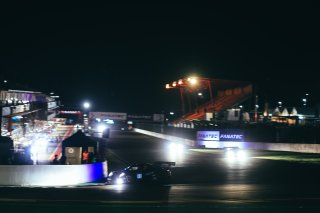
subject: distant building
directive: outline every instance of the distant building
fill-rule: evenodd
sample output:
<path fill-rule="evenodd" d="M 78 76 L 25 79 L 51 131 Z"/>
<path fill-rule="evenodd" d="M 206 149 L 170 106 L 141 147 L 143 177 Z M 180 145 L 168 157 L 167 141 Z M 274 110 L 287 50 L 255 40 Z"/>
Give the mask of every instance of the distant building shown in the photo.
<path fill-rule="evenodd" d="M 264 116 L 268 118 L 272 122 L 280 123 L 284 123 L 292 125 L 302 125 L 315 124 L 319 122 L 319 109 L 316 107 L 309 107 L 303 106 L 305 107 L 277 107 L 273 109 L 268 109 L 268 113 L 267 111 L 264 112 Z"/>
<path fill-rule="evenodd" d="M 1 128 L 0 135 L 5 136 L 17 137 L 22 136 L 30 129 L 34 128 L 35 124 L 37 120 L 49 120 L 53 118 L 57 115 L 58 109 L 60 105 L 59 101 L 55 98 L 49 96 L 40 92 L 22 90 L 8 89 L 2 86 L 0 92 L 0 120 Z"/>

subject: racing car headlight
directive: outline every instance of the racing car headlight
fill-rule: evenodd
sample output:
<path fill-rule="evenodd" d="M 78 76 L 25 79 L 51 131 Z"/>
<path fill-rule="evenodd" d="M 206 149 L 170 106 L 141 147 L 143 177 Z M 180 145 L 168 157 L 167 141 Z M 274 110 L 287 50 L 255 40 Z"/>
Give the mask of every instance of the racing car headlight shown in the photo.
<path fill-rule="evenodd" d="M 125 174 L 126 173 L 121 173 L 119 176 L 120 178 L 124 176 Z"/>
<path fill-rule="evenodd" d="M 232 150 L 232 149 L 227 151 L 225 157 L 227 161 L 232 162 L 244 162 L 249 158 L 248 156 L 248 152 L 247 154 L 246 150 Z"/>
<path fill-rule="evenodd" d="M 99 132 L 102 132 L 107 128 L 106 125 L 99 125 L 97 128 Z"/>
<path fill-rule="evenodd" d="M 180 152 L 184 150 L 184 145 L 180 143 L 176 143 L 172 142 L 169 144 L 169 150 L 172 151 L 176 152 Z"/>
<path fill-rule="evenodd" d="M 183 151 L 184 147 L 183 144 L 177 144 L 177 147 L 178 151 Z"/>
<path fill-rule="evenodd" d="M 121 178 L 117 178 L 116 180 L 116 184 L 120 185 L 124 183 L 124 180 Z"/>
<path fill-rule="evenodd" d="M 246 152 L 243 150 L 239 150 L 237 153 L 237 158 L 239 161 L 243 161 L 247 160 L 248 157 Z"/>
<path fill-rule="evenodd" d="M 234 150 L 228 150 L 226 153 L 226 158 L 228 161 L 232 161 L 235 160 L 236 156 L 236 154 Z"/>
<path fill-rule="evenodd" d="M 114 172 L 110 172 L 109 175 L 109 176 L 113 176 Z"/>

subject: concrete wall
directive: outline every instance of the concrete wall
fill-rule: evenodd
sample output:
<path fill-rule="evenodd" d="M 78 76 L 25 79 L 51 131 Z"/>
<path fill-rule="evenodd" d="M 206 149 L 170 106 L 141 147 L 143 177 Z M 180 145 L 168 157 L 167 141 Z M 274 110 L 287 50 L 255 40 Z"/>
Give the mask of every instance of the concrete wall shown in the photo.
<path fill-rule="evenodd" d="M 214 148 L 233 147 L 237 147 L 247 149 L 260 150 L 283 151 L 297 152 L 306 153 L 320 153 L 320 144 L 316 144 L 288 143 L 270 143 L 262 142 L 264 143 L 258 142 L 235 142 L 227 141 L 229 142 L 211 141 L 199 141 L 181 138 L 169 135 L 162 134 L 145 130 L 135 128 L 134 131 L 151 136 L 168 140 L 173 141 L 180 142 L 190 146 L 204 145 L 208 148 Z"/>
<path fill-rule="evenodd" d="M 13 186 L 60 186 L 73 185 L 95 181 L 100 180 L 106 177 L 108 173 L 108 169 L 107 162 L 103 162 L 94 164 L 70 165 L 0 165 L 0 185 Z"/>

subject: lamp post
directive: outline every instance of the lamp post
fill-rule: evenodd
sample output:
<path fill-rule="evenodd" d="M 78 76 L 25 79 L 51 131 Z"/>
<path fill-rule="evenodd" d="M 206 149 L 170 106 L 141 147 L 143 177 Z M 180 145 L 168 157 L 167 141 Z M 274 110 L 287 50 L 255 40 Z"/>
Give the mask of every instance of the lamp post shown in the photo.
<path fill-rule="evenodd" d="M 91 105 L 90 103 L 86 101 L 86 102 L 83 103 L 84 113 L 84 117 L 86 118 L 83 118 L 83 122 L 85 130 L 87 130 L 88 126 L 89 118 L 89 110 L 91 106 Z"/>
<path fill-rule="evenodd" d="M 90 107 L 90 103 L 88 102 L 84 102 L 83 106 L 84 108 L 84 109 L 88 110 Z"/>

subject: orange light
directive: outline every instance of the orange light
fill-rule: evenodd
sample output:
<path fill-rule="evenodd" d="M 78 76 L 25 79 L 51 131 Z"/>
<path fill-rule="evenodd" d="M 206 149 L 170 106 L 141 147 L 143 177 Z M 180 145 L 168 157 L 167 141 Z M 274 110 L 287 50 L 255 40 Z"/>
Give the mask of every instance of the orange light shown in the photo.
<path fill-rule="evenodd" d="M 189 81 L 191 85 L 196 85 L 198 83 L 197 78 L 193 77 L 189 77 L 191 78 L 188 78 L 188 82 Z"/>
<path fill-rule="evenodd" d="M 172 85 L 174 87 L 177 85 L 176 82 L 173 82 Z"/>
<path fill-rule="evenodd" d="M 170 87 L 170 85 L 168 84 L 166 84 L 166 89 L 169 89 Z"/>
<path fill-rule="evenodd" d="M 181 78 L 178 82 L 179 85 L 183 84 L 183 80 Z"/>

